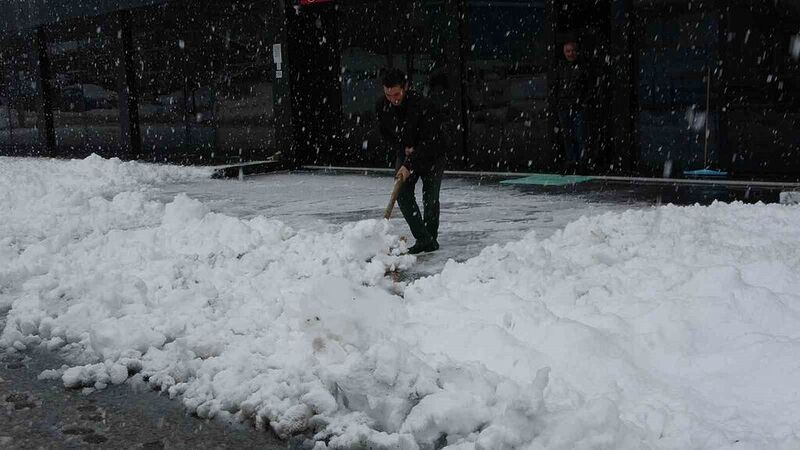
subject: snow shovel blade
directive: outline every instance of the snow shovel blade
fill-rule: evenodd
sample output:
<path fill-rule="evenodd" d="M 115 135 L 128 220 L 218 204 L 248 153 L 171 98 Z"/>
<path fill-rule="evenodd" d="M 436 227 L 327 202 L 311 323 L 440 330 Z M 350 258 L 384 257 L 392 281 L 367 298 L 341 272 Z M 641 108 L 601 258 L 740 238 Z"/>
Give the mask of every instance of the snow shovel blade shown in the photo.
<path fill-rule="evenodd" d="M 384 213 L 384 219 L 390 219 L 394 208 L 395 203 L 399 194 L 399 192 L 403 184 L 403 180 L 398 177 L 395 181 L 388 205 L 387 206 Z"/>

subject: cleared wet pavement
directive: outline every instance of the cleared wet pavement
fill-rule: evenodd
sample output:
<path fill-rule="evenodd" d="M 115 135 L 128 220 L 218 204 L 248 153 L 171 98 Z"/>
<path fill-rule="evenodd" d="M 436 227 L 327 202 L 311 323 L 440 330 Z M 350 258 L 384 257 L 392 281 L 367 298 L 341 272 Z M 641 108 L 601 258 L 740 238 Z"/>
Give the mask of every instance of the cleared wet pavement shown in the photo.
<path fill-rule="evenodd" d="M 728 201 L 738 200 L 776 202 L 780 191 L 764 189 L 732 189 L 715 186 L 650 186 L 635 184 L 592 182 L 556 187 L 501 185 L 498 178 L 447 177 L 442 184 L 441 201 L 440 250 L 421 259 L 407 276 L 411 279 L 440 272 L 448 260 L 464 261 L 477 255 L 486 247 L 518 240 L 533 231 L 542 240 L 578 218 L 611 212 L 652 207 L 661 204 L 708 204 L 715 200 Z M 213 211 L 244 219 L 260 215 L 281 221 L 296 229 L 319 231 L 333 231 L 343 223 L 360 220 L 381 218 L 393 184 L 391 176 L 384 174 L 337 174 L 333 172 L 280 173 L 249 177 L 242 180 L 203 180 L 161 187 L 157 194 L 160 201 L 169 202 L 177 194 L 184 193 L 205 203 Z M 408 227 L 397 210 L 391 220 L 394 233 L 409 236 Z M 417 186 L 418 198 L 421 188 Z"/>

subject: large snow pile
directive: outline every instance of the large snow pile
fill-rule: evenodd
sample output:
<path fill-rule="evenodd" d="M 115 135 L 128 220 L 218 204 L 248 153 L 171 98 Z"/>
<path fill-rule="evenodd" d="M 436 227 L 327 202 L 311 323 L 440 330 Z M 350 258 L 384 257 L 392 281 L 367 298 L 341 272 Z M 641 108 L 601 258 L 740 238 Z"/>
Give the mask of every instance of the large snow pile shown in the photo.
<path fill-rule="evenodd" d="M 492 247 L 464 264 L 448 263 L 442 273 L 404 286 L 385 278 L 386 269 L 411 265 L 414 258 L 386 254 L 398 241 L 385 221 L 351 222 L 330 233 L 295 230 L 265 217 L 243 220 L 210 212 L 206 206 L 181 194 L 166 205 L 152 200 L 149 186 L 204 175 L 196 171 L 92 158 L 68 162 L 0 158 L 3 221 L 0 225 L 0 307 L 9 309 L 0 344 L 13 352 L 36 346 L 60 350 L 72 366 L 42 374 L 60 378 L 66 386 L 101 389 L 111 383 L 146 384 L 178 396 L 198 416 L 251 420 L 284 436 L 305 433 L 317 447 L 428 448 L 796 448 L 800 445 L 800 249 L 800 208 L 794 206 L 715 204 L 710 207 L 667 207 L 580 219 L 544 241 L 531 234 L 521 241 Z"/>

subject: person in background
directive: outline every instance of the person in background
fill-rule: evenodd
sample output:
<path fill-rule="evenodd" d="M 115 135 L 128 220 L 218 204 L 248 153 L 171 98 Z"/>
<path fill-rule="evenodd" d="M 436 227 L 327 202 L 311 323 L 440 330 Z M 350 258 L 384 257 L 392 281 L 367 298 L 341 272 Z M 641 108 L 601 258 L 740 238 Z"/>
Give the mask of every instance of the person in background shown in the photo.
<path fill-rule="evenodd" d="M 575 173 L 581 170 L 589 155 L 586 122 L 587 106 L 589 99 L 589 86 L 587 69 L 579 58 L 578 45 L 573 39 L 563 43 L 563 58 L 556 67 L 553 83 L 554 96 L 558 118 L 558 122 L 564 149 L 564 173 Z"/>

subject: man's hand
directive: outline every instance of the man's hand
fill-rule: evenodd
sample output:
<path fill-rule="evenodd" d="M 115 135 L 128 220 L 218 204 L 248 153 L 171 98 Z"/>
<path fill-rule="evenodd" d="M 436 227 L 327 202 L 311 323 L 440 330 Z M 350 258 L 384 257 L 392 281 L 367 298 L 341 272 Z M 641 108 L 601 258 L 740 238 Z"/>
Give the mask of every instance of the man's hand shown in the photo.
<path fill-rule="evenodd" d="M 406 147 L 405 149 L 405 153 L 406 157 L 407 157 L 411 156 L 414 152 L 414 148 L 412 147 Z"/>
<path fill-rule="evenodd" d="M 398 171 L 397 171 L 395 179 L 400 179 L 401 181 L 406 182 L 409 178 L 411 174 L 407 167 L 403 166 L 402 165 Z"/>

